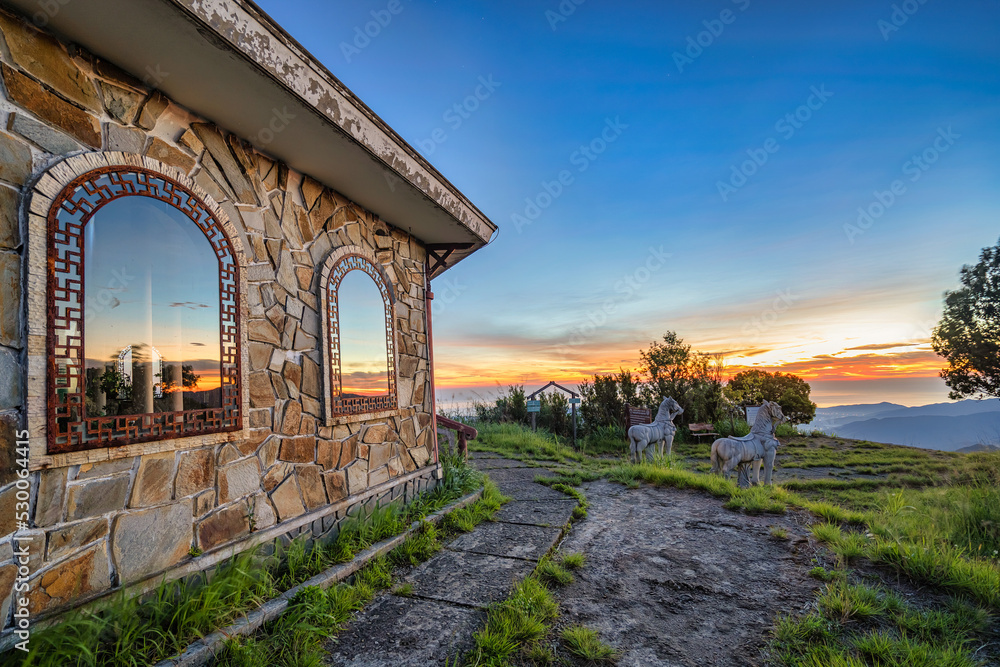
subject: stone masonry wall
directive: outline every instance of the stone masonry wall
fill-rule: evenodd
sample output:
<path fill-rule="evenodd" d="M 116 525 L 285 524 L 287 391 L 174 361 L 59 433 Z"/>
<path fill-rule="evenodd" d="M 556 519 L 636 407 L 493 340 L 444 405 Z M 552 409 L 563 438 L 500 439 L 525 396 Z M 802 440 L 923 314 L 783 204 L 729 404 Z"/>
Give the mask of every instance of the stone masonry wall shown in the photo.
<path fill-rule="evenodd" d="M 22 540 L 30 549 L 31 613 L 44 615 L 117 587 L 213 563 L 213 556 L 282 536 L 327 534 L 351 506 L 376 498 L 406 500 L 435 483 L 424 293 L 426 252 L 417 240 L 328 188 L 255 150 L 248 142 L 190 113 L 144 82 L 0 10 L 0 72 L 2 79 L 0 146 L 0 444 L 0 618 L 5 628 L 11 621 L 11 591 L 17 571 L 12 554 Z M 27 211 L 28 190 L 41 173 L 70 156 L 97 152 L 117 157 L 147 156 L 188 176 L 226 215 L 238 233 L 230 242 L 243 253 L 243 393 L 250 398 L 243 431 L 174 443 L 157 442 L 50 457 L 44 455 L 44 414 L 31 406 L 44 406 L 45 315 L 31 304 L 44 303 L 44 281 L 35 279 L 30 267 L 33 248 L 44 249 L 44 218 Z M 380 264 L 395 291 L 398 409 L 366 419 L 325 418 L 323 395 L 328 369 L 323 367 L 320 268 L 332 251 L 345 246 L 357 247 Z M 30 527 L 14 535 L 16 494 L 13 454 L 16 431 L 29 427 L 32 452 Z"/>

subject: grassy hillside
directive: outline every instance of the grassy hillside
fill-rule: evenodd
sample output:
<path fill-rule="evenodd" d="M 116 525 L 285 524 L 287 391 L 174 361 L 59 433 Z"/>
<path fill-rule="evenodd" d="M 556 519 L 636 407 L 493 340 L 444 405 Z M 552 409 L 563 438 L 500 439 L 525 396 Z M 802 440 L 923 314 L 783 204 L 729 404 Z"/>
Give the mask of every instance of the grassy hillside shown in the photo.
<path fill-rule="evenodd" d="M 563 441 L 513 425 L 483 424 L 472 449 L 488 450 L 554 467 L 571 484 L 603 476 L 633 487 L 642 483 L 703 490 L 725 500 L 725 507 L 746 513 L 808 511 L 815 538 L 826 546 L 828 555 L 812 574 L 820 581 L 815 612 L 776 619 L 770 649 L 770 664 L 814 666 L 897 665 L 949 665 L 974 667 L 1000 663 L 1000 636 L 995 619 L 1000 612 L 1000 452 L 960 454 L 825 437 L 796 436 L 781 439 L 774 486 L 738 489 L 733 483 L 707 473 L 710 443 L 675 443 L 672 458 L 633 466 L 624 460 L 625 444 L 605 440 L 588 454 L 572 449 Z"/>

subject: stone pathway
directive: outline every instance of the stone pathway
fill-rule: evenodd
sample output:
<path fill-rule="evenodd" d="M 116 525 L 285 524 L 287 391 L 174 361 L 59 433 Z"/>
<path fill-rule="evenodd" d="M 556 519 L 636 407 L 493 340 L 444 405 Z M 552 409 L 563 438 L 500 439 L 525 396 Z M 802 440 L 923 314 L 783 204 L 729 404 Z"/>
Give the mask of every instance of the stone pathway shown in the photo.
<path fill-rule="evenodd" d="M 400 583 L 412 584 L 412 596 L 403 597 L 388 593 L 381 595 L 360 613 L 340 635 L 326 646 L 330 653 L 327 664 L 341 667 L 418 666 L 454 664 L 472 647 L 472 635 L 484 624 L 486 607 L 491 603 L 506 598 L 514 581 L 527 575 L 557 540 L 563 527 L 569 520 L 577 501 L 532 480 L 538 475 L 549 475 L 546 470 L 490 454 L 470 453 L 470 459 L 475 466 L 488 473 L 503 493 L 513 498 L 497 513 L 495 522 L 481 524 L 472 532 L 459 536 L 436 555 L 410 572 Z"/>

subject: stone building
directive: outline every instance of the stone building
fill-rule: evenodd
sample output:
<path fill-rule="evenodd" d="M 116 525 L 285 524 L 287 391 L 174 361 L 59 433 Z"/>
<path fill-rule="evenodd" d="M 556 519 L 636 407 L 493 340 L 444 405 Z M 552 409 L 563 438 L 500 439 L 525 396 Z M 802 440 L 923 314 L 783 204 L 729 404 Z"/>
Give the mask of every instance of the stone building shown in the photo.
<path fill-rule="evenodd" d="M 28 581 L 31 615 L 38 620 L 125 586 L 138 593 L 161 580 L 208 568 L 234 552 L 305 533 L 321 537 L 358 504 L 412 497 L 440 479 L 436 440 L 429 280 L 489 242 L 497 227 L 274 22 L 246 0 L 3 0 L 0 4 L 0 113 L 0 453 L 0 616 L 8 639 L 14 614 L 11 590 L 19 574 Z M 24 548 L 31 554 L 20 571 L 13 555 Z"/>

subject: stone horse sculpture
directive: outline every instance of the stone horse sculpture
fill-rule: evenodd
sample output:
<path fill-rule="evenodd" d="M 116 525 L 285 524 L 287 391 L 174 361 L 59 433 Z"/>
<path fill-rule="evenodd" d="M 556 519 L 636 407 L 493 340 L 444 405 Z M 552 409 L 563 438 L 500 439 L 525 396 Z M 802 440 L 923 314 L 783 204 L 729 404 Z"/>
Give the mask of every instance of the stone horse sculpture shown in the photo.
<path fill-rule="evenodd" d="M 760 470 L 762 462 L 765 466 L 765 483 L 770 484 L 776 452 L 779 443 L 775 435 L 777 425 L 786 420 L 778 403 L 765 401 L 758 411 L 750 433 L 746 436 L 720 438 L 714 441 L 711 450 L 712 473 L 720 473 L 726 478 L 738 466 L 742 467 L 738 477 L 739 486 L 750 485 L 750 471 L 743 466 L 755 465 L 756 470 L 756 483 L 760 484 Z"/>
<path fill-rule="evenodd" d="M 672 420 L 683 413 L 683 409 L 672 397 L 667 397 L 661 403 L 655 418 L 651 424 L 638 424 L 630 427 L 627 434 L 630 444 L 630 461 L 640 463 L 644 455 L 649 460 L 653 459 L 652 449 L 656 442 L 660 442 L 659 455 L 663 455 L 665 450 L 668 456 L 671 452 L 673 439 L 677 429 Z"/>

